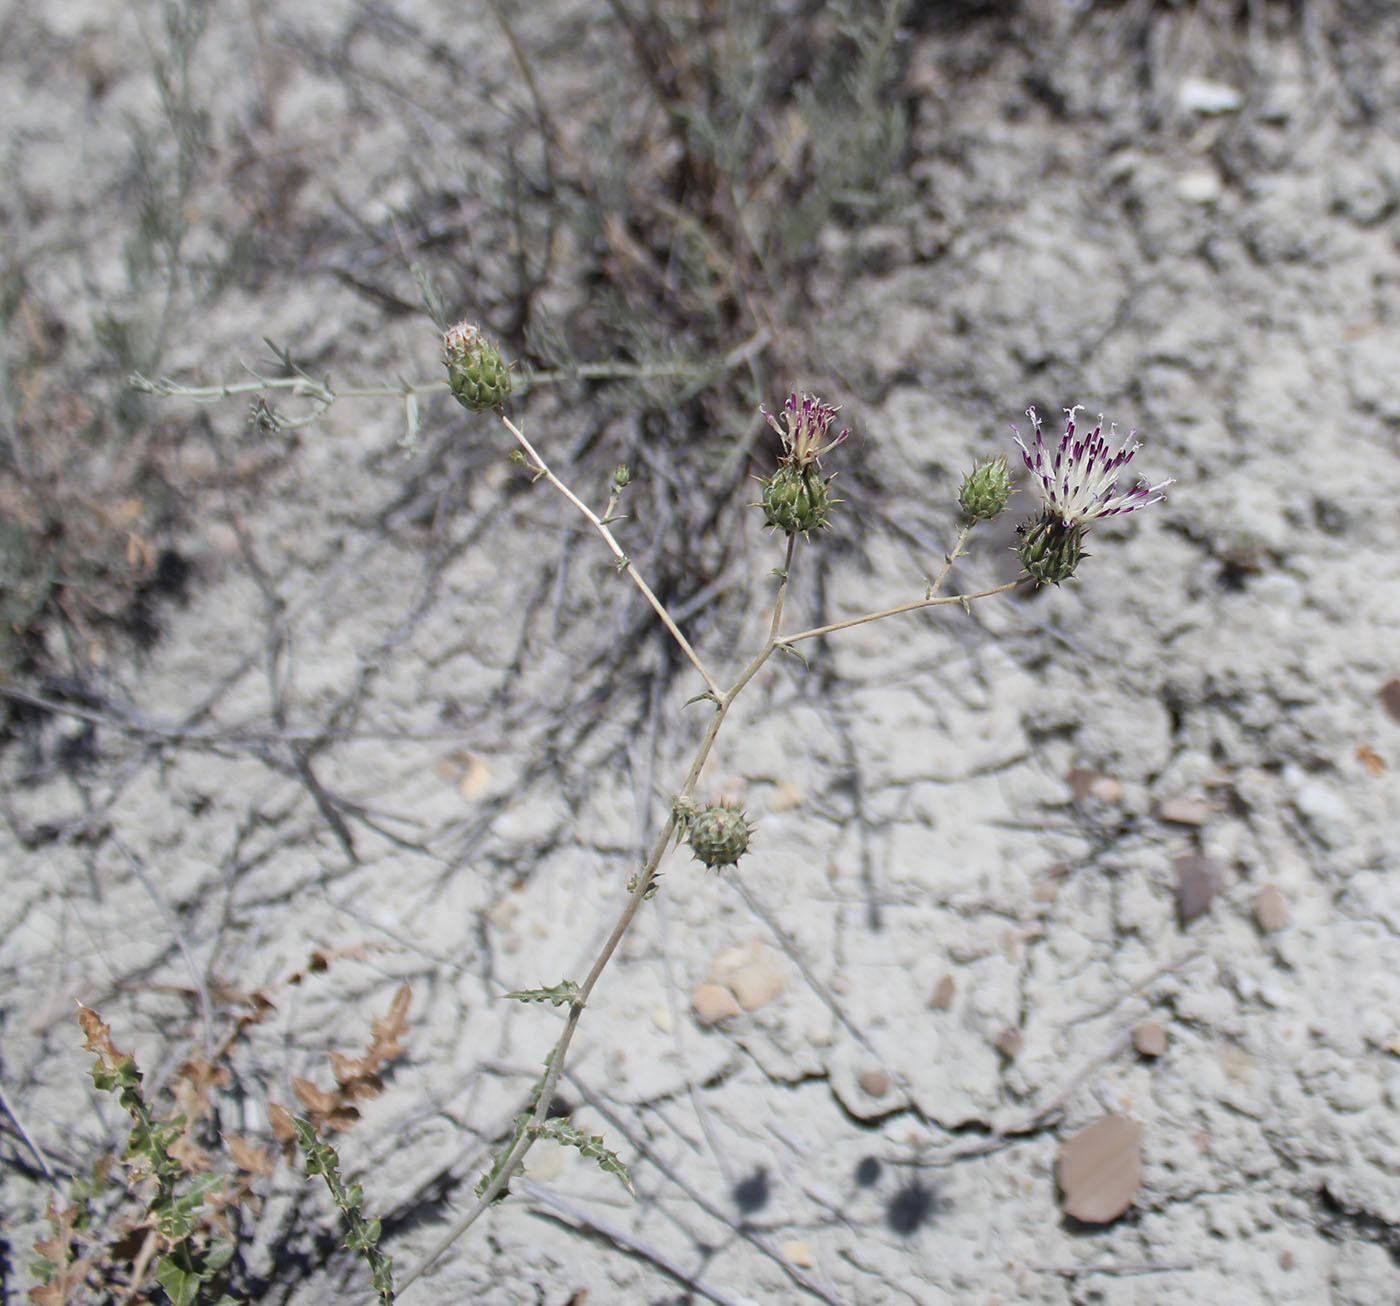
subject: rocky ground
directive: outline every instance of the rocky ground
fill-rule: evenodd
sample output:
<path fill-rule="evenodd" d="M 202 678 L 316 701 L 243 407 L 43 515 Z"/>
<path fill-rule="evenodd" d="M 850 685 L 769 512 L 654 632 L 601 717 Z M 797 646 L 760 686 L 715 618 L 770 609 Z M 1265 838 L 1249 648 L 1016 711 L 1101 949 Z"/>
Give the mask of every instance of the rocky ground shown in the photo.
<path fill-rule="evenodd" d="M 618 461 L 634 468 L 617 533 L 707 662 L 731 677 L 764 636 L 782 551 L 749 505 L 772 456 L 753 406 L 805 387 L 839 403 L 854 435 L 828 459 L 845 503 L 793 565 L 789 630 L 919 598 L 955 536 L 957 480 L 974 459 L 1013 450 L 1007 426 L 1078 403 L 1140 433 L 1144 473 L 1175 480 L 1167 503 L 1099 528 L 1072 583 L 840 631 L 767 666 L 734 708 L 699 791 L 742 801 L 758 830 L 737 871 L 709 875 L 680 849 L 583 1014 L 558 1105 L 627 1163 L 636 1196 L 574 1152 L 541 1142 L 508 1197 L 402 1294 L 406 1302 L 1234 1303 L 1383 1306 L 1400 1287 L 1400 686 L 1400 306 L 1400 17 L 1388 3 L 910 4 L 884 47 L 878 5 L 856 32 L 828 6 L 775 5 L 764 19 L 712 12 L 699 36 L 590 0 L 513 10 L 428 0 L 232 6 L 8 5 L 0 77 L 5 108 L 4 675 L 0 1070 L 4 1296 L 24 1300 L 47 1199 L 128 1137 L 127 1117 L 91 1084 L 74 1001 L 98 1010 L 156 1098 L 177 1086 L 215 1170 L 244 1177 L 236 1287 L 256 1301 L 368 1300 L 368 1271 L 344 1252 L 326 1193 L 274 1159 L 266 1109 L 308 1078 L 337 1106 L 332 1052 L 383 1082 L 335 1142 L 404 1277 L 454 1224 L 537 1076 L 562 1012 L 501 995 L 583 976 L 704 729 L 703 686 L 575 510 L 508 460 L 508 432 L 449 403 L 415 267 L 534 371 L 623 358 L 643 378 L 537 384 L 509 407 L 549 464 L 599 510 Z M 1067 1196 L 1060 1149 L 1105 1115 L 1135 1122 L 1135 1142 Z M 967 592 L 1012 578 L 1012 520 L 976 532 L 951 581 Z M 815 122 L 861 120 L 863 53 L 885 71 L 840 173 Z M 242 392 L 157 396 L 129 390 L 131 372 Z M 307 370 L 301 393 L 255 386 L 288 375 L 264 336 Z M 309 381 L 387 393 L 320 404 Z M 830 83 L 823 49 L 848 55 L 854 81 Z M 408 983 L 403 1028 L 372 1030 Z M 93 1206 L 115 1231 L 124 1217 L 110 1188 Z"/>

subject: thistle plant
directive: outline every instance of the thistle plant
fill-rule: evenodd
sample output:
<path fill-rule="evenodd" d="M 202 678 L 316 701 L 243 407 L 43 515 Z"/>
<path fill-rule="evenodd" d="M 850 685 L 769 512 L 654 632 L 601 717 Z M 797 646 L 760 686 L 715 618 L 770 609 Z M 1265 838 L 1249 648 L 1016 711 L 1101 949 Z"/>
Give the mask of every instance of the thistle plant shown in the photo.
<path fill-rule="evenodd" d="M 600 538 L 618 573 L 635 585 L 693 669 L 702 687 L 691 701 L 706 701 L 712 711 L 640 867 L 628 878 L 626 900 L 584 977 L 502 994 L 505 999 L 560 1008 L 563 1021 L 522 1110 L 476 1188 L 477 1201 L 398 1286 L 401 1294 L 506 1192 L 535 1141 L 543 1136 L 576 1148 L 631 1187 L 625 1164 L 601 1139 L 549 1115 L 576 1032 L 595 988 L 645 903 L 659 891 L 658 867 L 674 839 L 688 845 L 698 862 L 720 874 L 734 871 L 749 850 L 755 826 L 737 805 L 697 794 L 703 769 L 735 701 L 776 651 L 796 652 L 806 641 L 902 614 L 954 603 L 963 607 L 1025 584 L 1059 583 L 1073 575 L 1083 559 L 1082 538 L 1096 520 L 1157 504 L 1170 480 L 1119 491 L 1119 478 L 1136 451 L 1135 432 L 1113 452 L 1099 422 L 1092 434 L 1076 439 L 1075 408 L 1068 409 L 1065 435 L 1053 448 L 1047 445 L 1034 408 L 1035 440 L 1030 448 L 1015 434 L 1042 507 L 1021 531 L 1016 551 L 1026 575 L 993 587 L 949 594 L 942 592 L 973 528 L 1005 512 L 1013 488 L 1006 456 L 994 456 L 972 467 L 958 492 L 961 525 L 939 573 L 925 583 L 924 595 L 896 606 L 797 631 L 785 629 L 785 605 L 799 546 L 831 523 L 835 501 L 822 461 L 849 437 L 849 427 L 831 435 L 838 409 L 813 395 L 793 391 L 778 411 L 759 410 L 782 441 L 777 466 L 762 482 L 761 508 L 766 524 L 785 535 L 784 558 L 773 571 L 775 590 L 765 638 L 747 660 L 723 675 L 691 643 L 623 548 L 614 528 L 624 521 L 615 511 L 634 474 L 622 465 L 610 477 L 605 507 L 597 512 L 558 476 L 544 456 L 504 409 L 511 392 L 510 367 L 475 325 L 460 322 L 443 336 L 449 390 L 470 413 L 493 413 L 516 444 L 512 456 L 535 482 L 545 482 L 577 511 Z M 234 392 L 234 387 L 191 392 L 168 382 L 141 382 L 145 389 L 209 398 Z M 328 404 L 336 397 L 327 384 L 310 392 L 316 402 Z M 411 398 L 424 386 L 394 390 Z"/>
<path fill-rule="evenodd" d="M 96 1056 L 91 1078 L 98 1089 L 113 1094 L 133 1122 L 125 1157 L 126 1181 L 133 1194 L 141 1194 L 145 1209 L 129 1295 L 136 1293 L 148 1269 L 174 1306 L 187 1306 L 200 1299 L 218 1306 L 233 1306 L 234 1299 L 211 1289 L 236 1251 L 236 1245 L 219 1226 L 218 1205 L 226 1181 L 215 1173 L 189 1174 L 189 1166 L 180 1159 L 186 1117 L 181 1113 L 168 1120 L 158 1120 L 142 1088 L 143 1077 L 132 1056 L 115 1048 L 107 1025 L 88 1007 L 79 1007 L 79 1020 L 86 1036 L 85 1047 Z M 64 1255 L 64 1264 L 48 1258 L 38 1268 L 46 1288 L 72 1279 L 71 1238 L 62 1234 L 65 1216 L 71 1233 L 73 1211 L 51 1215 Z"/>
<path fill-rule="evenodd" d="M 361 1254 L 370 1269 L 373 1284 L 382 1302 L 391 1304 L 394 1299 L 391 1259 L 380 1250 L 381 1221 L 365 1217 L 363 1211 L 363 1190 L 359 1184 L 346 1184 L 340 1172 L 340 1159 L 334 1147 L 320 1138 L 314 1125 L 304 1118 L 296 1117 L 292 1122 L 298 1144 L 304 1156 L 307 1176 L 322 1175 L 334 1203 L 344 1214 L 347 1227 L 345 1247 Z"/>

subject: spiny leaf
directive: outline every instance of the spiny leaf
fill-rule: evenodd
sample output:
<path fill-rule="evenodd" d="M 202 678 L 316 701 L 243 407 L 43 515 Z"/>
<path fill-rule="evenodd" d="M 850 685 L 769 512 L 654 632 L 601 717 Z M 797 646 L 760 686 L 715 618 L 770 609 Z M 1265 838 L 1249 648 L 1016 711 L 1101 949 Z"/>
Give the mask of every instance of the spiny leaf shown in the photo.
<path fill-rule="evenodd" d="M 494 1159 L 491 1167 L 481 1178 L 475 1188 L 476 1197 L 480 1198 L 499 1174 L 506 1159 L 520 1137 L 530 1127 L 531 1111 L 523 1111 L 515 1117 L 513 1130 L 510 1138 Z M 521 1167 L 517 1166 L 514 1172 L 519 1174 Z M 504 1188 L 498 1198 L 504 1195 Z"/>
<path fill-rule="evenodd" d="M 563 1145 L 576 1148 L 583 1156 L 596 1161 L 601 1170 L 616 1175 L 632 1195 L 636 1196 L 627 1168 L 617 1155 L 607 1148 L 602 1137 L 587 1135 L 569 1120 L 557 1117 L 546 1121 L 534 1128 L 537 1136 L 551 1139 Z"/>
<path fill-rule="evenodd" d="M 526 1002 L 549 1002 L 556 1007 L 561 1005 L 579 1003 L 579 985 L 573 980 L 564 980 L 552 987 L 513 991 L 502 995 L 506 998 Z"/>
<path fill-rule="evenodd" d="M 806 656 L 792 644 L 780 641 L 775 646 L 778 651 L 793 657 L 800 662 L 806 668 L 810 669 L 810 664 Z"/>

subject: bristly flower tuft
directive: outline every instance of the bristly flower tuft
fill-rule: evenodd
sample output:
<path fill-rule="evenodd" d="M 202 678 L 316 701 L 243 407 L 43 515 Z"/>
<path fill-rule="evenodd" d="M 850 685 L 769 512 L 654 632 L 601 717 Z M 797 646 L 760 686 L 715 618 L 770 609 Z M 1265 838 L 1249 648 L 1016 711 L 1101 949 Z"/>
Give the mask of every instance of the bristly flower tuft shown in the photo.
<path fill-rule="evenodd" d="M 762 505 L 767 524 L 790 535 L 800 532 L 805 535 L 826 525 L 831 507 L 836 502 L 829 490 L 831 479 L 821 473 L 820 458 L 849 436 L 848 428 L 828 440 L 827 433 L 839 410 L 809 394 L 792 392 L 779 417 L 760 405 L 760 411 L 782 440 L 784 451 L 773 477 L 759 478 L 763 487 Z"/>
<path fill-rule="evenodd" d="M 1116 452 L 1110 450 L 1109 440 L 1116 437 L 1116 428 L 1111 425 L 1108 440 L 1102 434 L 1102 416 L 1090 435 L 1076 438 L 1075 415 L 1082 406 L 1068 408 L 1065 432 L 1058 444 L 1046 444 L 1040 419 L 1034 407 L 1026 410 L 1035 427 L 1034 445 L 1028 448 L 1014 425 L 1015 438 L 1022 451 L 1025 466 L 1038 481 L 1047 516 L 1055 518 L 1065 530 L 1084 528 L 1103 518 L 1131 512 L 1163 500 L 1166 487 L 1174 483 L 1171 478 L 1154 485 L 1144 479 L 1124 494 L 1118 491 L 1119 474 L 1125 469 L 1140 446 L 1134 429 Z"/>
<path fill-rule="evenodd" d="M 782 420 L 760 405 L 760 411 L 782 440 L 785 454 L 781 462 L 801 472 L 818 462 L 819 458 L 850 436 L 849 428 L 827 441 L 827 432 L 839 410 L 809 394 L 792 392 L 782 411 Z"/>

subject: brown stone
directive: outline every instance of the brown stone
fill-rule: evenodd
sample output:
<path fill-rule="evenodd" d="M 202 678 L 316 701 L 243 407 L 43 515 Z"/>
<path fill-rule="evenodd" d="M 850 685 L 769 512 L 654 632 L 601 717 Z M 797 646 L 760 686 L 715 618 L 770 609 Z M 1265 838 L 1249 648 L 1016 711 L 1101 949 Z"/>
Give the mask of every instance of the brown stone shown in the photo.
<path fill-rule="evenodd" d="M 943 976 L 936 985 L 929 1004 L 934 1009 L 946 1011 L 951 1009 L 956 995 L 956 982 L 954 976 L 950 973 Z"/>
<path fill-rule="evenodd" d="M 1157 816 L 1161 821 L 1198 827 L 1204 825 L 1209 816 L 1209 805 L 1202 800 L 1176 798 L 1163 800 L 1157 805 Z"/>
<path fill-rule="evenodd" d="M 762 958 L 738 969 L 730 980 L 730 987 L 744 1010 L 752 1011 L 772 1001 L 784 991 L 785 983 L 781 970 L 771 961 L 766 958 Z"/>
<path fill-rule="evenodd" d="M 1214 864 L 1207 858 L 1191 855 L 1177 858 L 1173 864 L 1177 881 L 1177 898 L 1179 919 L 1183 927 L 1207 911 L 1216 891 L 1218 878 Z"/>
<path fill-rule="evenodd" d="M 1254 902 L 1254 916 L 1259 928 L 1266 932 L 1274 932 L 1283 928 L 1287 921 L 1287 908 L 1284 896 L 1274 883 L 1266 883 L 1259 889 Z"/>
<path fill-rule="evenodd" d="M 1167 1030 L 1157 1022 L 1149 1021 L 1138 1025 L 1133 1032 L 1135 1049 L 1142 1055 L 1155 1058 L 1164 1054 L 1168 1046 L 1169 1038 Z"/>
<path fill-rule="evenodd" d="M 702 984 L 692 994 L 692 1007 L 698 1020 L 702 1025 L 711 1026 L 727 1018 L 737 1015 L 740 1009 L 735 997 L 727 988 L 713 984 Z"/>
<path fill-rule="evenodd" d="M 1106 1224 L 1118 1218 L 1129 1208 L 1141 1184 L 1141 1125 L 1125 1117 L 1110 1114 L 1097 1120 L 1061 1145 L 1057 1166 L 1059 1186 L 1064 1194 L 1063 1210 L 1072 1218 L 1091 1224 Z"/>
<path fill-rule="evenodd" d="M 997 1048 L 1006 1059 L 1011 1060 L 1021 1051 L 1024 1045 L 1024 1038 L 1021 1032 L 1014 1028 L 1007 1028 L 998 1035 L 995 1041 Z"/>
<path fill-rule="evenodd" d="M 860 1074 L 857 1081 L 861 1089 L 868 1095 L 875 1098 L 884 1097 L 888 1092 L 891 1085 L 890 1077 L 882 1070 L 867 1070 Z"/>

